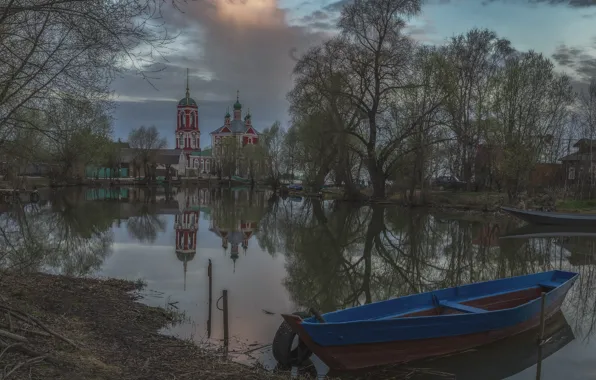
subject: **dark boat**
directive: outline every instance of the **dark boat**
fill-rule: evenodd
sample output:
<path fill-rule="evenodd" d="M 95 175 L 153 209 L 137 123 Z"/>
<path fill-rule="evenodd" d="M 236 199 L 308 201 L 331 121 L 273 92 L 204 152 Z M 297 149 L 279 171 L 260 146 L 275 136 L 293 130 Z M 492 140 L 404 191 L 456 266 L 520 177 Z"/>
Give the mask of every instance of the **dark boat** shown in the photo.
<path fill-rule="evenodd" d="M 569 290 L 579 275 L 573 272 L 550 271 L 534 274 L 478 283 L 413 295 L 328 313 L 320 316 L 324 322 L 314 317 L 303 319 L 296 315 L 283 314 L 285 321 L 302 342 L 332 370 L 352 370 L 401 363 L 463 351 L 521 333 L 540 324 L 541 294 L 545 293 L 545 317 L 549 318 L 558 311 Z"/>
<path fill-rule="evenodd" d="M 501 207 L 501 209 L 529 223 L 543 225 L 588 226 L 596 226 L 596 214 L 563 213 L 553 212 L 531 211 L 505 207 Z"/>
<path fill-rule="evenodd" d="M 405 366 L 398 366 L 382 367 L 374 371 L 367 370 L 352 372 L 348 374 L 328 372 L 321 370 L 316 373 L 320 376 L 327 375 L 331 376 L 338 375 L 343 379 L 357 378 L 376 379 L 396 379 L 405 378 L 404 374 L 410 373 L 413 368 L 424 368 L 429 374 L 436 373 L 449 374 L 453 377 L 439 377 L 460 380 L 499 380 L 511 377 L 543 361 L 566 346 L 575 339 L 573 331 L 562 312 L 558 310 L 545 325 L 544 336 L 544 342 L 541 347 L 541 353 L 537 347 L 537 341 L 538 329 L 534 328 L 500 341 L 484 346 L 480 349 L 475 349 L 443 357 L 427 359 L 409 363 Z M 439 378 L 431 375 L 427 377 L 421 375 L 413 378 L 432 379 Z M 366 371 L 365 376 L 361 376 L 363 371 Z"/>
<path fill-rule="evenodd" d="M 534 225 L 530 224 L 511 231 L 500 237 L 500 239 L 521 238 L 535 238 L 558 237 L 596 237 L 596 227 L 584 226 L 574 226 L 552 225 Z"/>

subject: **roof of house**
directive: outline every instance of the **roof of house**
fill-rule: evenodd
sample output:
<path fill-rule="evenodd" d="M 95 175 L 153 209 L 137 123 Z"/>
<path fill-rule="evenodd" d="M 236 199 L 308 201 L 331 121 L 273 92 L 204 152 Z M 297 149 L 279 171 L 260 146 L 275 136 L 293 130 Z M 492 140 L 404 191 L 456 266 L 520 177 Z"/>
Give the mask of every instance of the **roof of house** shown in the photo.
<path fill-rule="evenodd" d="M 192 151 L 191 156 L 197 156 L 206 157 L 204 156 L 210 157 L 212 154 L 212 149 L 205 149 L 198 152 L 193 152 Z"/>
<path fill-rule="evenodd" d="M 119 140 L 115 142 L 114 141 L 114 145 L 117 147 L 122 148 L 130 148 L 130 144 L 128 142 L 124 142 Z"/>
<path fill-rule="evenodd" d="M 580 147 L 580 145 L 589 145 L 591 141 L 592 146 L 593 145 L 596 145 L 596 140 L 592 140 L 585 138 L 581 138 L 583 139 L 579 139 L 573 146 L 574 147 Z"/>
<path fill-rule="evenodd" d="M 180 159 L 179 155 L 164 154 L 160 154 L 156 156 L 156 163 L 157 163 L 165 165 L 173 165 L 178 164 Z"/>
<path fill-rule="evenodd" d="M 158 163 L 165 164 L 176 164 L 179 162 L 179 158 L 181 151 L 180 149 L 154 149 L 155 156 Z M 125 163 L 129 163 L 133 161 L 138 154 L 138 150 L 134 148 L 122 148 L 120 154 L 121 158 L 121 162 Z"/>
<path fill-rule="evenodd" d="M 576 152 L 560 158 L 560 161 L 596 161 L 596 151 L 592 156 L 588 153 L 582 153 Z"/>
<path fill-rule="evenodd" d="M 210 133 L 212 135 L 222 133 L 221 131 L 225 128 L 228 127 L 230 130 L 232 134 L 242 134 L 247 132 L 249 128 L 252 128 L 258 136 L 259 132 L 251 125 L 252 126 L 246 126 L 244 122 L 241 120 L 232 120 L 229 126 L 224 125 L 215 130 Z"/>

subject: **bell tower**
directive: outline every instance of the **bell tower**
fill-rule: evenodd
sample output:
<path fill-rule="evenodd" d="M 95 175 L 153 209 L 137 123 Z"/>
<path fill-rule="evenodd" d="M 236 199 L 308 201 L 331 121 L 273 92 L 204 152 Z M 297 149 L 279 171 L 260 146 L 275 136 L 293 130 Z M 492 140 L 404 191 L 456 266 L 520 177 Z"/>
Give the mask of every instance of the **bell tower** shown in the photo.
<path fill-rule="evenodd" d="M 198 106 L 195 100 L 190 97 L 189 82 L 189 72 L 187 68 L 187 80 L 185 97 L 178 102 L 177 111 L 177 123 L 175 135 L 176 141 L 176 149 L 180 149 L 184 151 L 188 161 L 188 158 L 193 151 L 200 151 L 200 132 L 198 114 Z"/>

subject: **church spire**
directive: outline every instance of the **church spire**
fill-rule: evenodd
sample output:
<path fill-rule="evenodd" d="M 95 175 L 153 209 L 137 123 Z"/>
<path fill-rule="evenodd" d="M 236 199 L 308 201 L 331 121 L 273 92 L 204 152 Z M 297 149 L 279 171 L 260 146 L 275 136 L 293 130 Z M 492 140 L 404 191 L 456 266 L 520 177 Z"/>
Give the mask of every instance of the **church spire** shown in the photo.
<path fill-rule="evenodd" d="M 189 70 L 187 67 L 187 78 L 186 93 L 187 105 L 188 103 L 188 99 L 190 98 L 189 87 Z"/>

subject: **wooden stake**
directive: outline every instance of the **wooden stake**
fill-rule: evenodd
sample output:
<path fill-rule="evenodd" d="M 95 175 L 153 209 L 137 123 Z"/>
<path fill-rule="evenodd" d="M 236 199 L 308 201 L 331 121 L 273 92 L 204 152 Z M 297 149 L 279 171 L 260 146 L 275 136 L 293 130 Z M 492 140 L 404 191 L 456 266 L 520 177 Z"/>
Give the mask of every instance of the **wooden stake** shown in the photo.
<path fill-rule="evenodd" d="M 540 323 L 540 328 L 539 343 L 541 346 L 544 338 L 545 324 L 545 309 L 546 293 L 542 291 L 541 296 L 541 302 Z"/>
<path fill-rule="evenodd" d="M 538 358 L 536 374 L 536 380 L 540 380 L 541 376 L 542 356 L 542 347 L 544 338 L 545 324 L 545 309 L 546 293 L 542 292 L 541 295 L 541 301 L 540 324 L 540 330 L 538 340 Z"/>
<path fill-rule="evenodd" d="M 229 335 L 228 314 L 228 294 L 227 290 L 223 290 L 223 309 L 224 337 L 224 350 L 225 354 L 227 354 L 229 342 Z"/>
<path fill-rule="evenodd" d="M 209 305 L 208 306 L 208 330 L 208 338 L 212 337 L 211 336 L 211 330 L 212 308 L 212 264 L 211 259 L 209 259 L 208 270 L 208 292 L 209 290 L 208 301 Z"/>
<path fill-rule="evenodd" d="M 313 308 L 310 308 L 310 311 L 320 323 L 326 323 L 325 319 L 324 319 L 320 313 Z"/>

